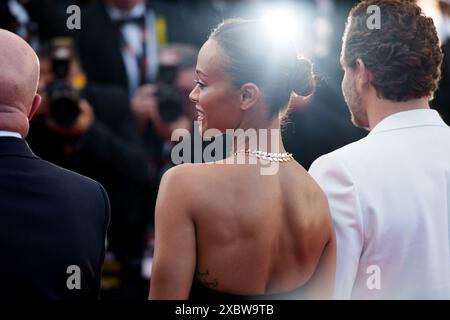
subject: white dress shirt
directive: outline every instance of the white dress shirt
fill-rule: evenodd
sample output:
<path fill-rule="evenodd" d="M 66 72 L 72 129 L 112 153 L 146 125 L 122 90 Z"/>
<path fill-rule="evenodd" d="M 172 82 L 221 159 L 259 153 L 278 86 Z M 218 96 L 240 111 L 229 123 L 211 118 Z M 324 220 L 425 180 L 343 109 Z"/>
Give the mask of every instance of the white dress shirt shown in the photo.
<path fill-rule="evenodd" d="M 327 195 L 335 228 L 337 244 L 336 299 L 450 299 L 450 227 L 449 223 L 450 209 L 450 129 L 435 110 L 421 109 L 397 113 L 386 118 L 375 127 L 367 137 L 321 157 L 312 164 L 310 172 Z"/>
<path fill-rule="evenodd" d="M 11 137 L 22 138 L 22 137 L 19 133 L 15 132 L 7 131 L 0 131 L 0 137 Z"/>

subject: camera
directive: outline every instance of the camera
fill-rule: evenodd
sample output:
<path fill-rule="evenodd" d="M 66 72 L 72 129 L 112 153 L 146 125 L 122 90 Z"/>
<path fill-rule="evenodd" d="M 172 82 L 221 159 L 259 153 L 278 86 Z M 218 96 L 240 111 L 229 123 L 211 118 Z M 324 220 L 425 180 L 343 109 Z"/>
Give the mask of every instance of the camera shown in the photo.
<path fill-rule="evenodd" d="M 73 126 L 80 112 L 79 102 L 81 98 L 77 90 L 74 89 L 67 81 L 70 65 L 72 58 L 72 53 L 68 47 L 61 46 L 53 49 L 51 56 L 52 69 L 55 79 L 47 88 L 47 93 L 49 101 L 49 112 L 52 119 L 56 124 L 62 127 L 69 128 Z"/>
<path fill-rule="evenodd" d="M 175 65 L 161 65 L 159 70 L 158 79 L 161 84 L 158 90 L 155 95 L 158 100 L 160 118 L 165 122 L 169 122 L 168 123 L 176 121 L 183 113 L 183 100 L 181 95 L 177 89 L 174 85 L 178 70 L 178 67 Z"/>

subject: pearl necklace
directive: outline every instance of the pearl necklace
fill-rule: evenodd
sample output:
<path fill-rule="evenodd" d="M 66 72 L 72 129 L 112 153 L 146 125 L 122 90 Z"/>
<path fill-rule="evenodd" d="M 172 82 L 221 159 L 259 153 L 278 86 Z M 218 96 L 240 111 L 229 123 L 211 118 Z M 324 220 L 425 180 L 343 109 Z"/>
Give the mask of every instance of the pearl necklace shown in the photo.
<path fill-rule="evenodd" d="M 270 161 L 279 162 L 288 162 L 294 160 L 292 154 L 287 152 L 283 153 L 270 153 L 263 151 L 247 149 L 243 149 L 245 150 L 240 150 L 234 153 L 235 157 L 239 154 L 246 154 L 254 156 L 261 159 Z"/>

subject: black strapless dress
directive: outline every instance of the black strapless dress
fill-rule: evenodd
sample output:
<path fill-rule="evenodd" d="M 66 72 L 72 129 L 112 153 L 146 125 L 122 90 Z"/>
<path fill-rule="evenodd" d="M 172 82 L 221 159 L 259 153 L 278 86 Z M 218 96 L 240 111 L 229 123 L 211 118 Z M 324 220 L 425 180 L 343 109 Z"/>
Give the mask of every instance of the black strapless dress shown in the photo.
<path fill-rule="evenodd" d="M 194 301 L 205 301 L 228 300 L 288 300 L 299 299 L 303 290 L 303 287 L 300 287 L 291 291 L 273 294 L 251 295 L 241 295 L 228 293 L 215 290 L 205 286 L 198 279 L 194 278 L 192 286 L 189 297 L 189 300 Z"/>

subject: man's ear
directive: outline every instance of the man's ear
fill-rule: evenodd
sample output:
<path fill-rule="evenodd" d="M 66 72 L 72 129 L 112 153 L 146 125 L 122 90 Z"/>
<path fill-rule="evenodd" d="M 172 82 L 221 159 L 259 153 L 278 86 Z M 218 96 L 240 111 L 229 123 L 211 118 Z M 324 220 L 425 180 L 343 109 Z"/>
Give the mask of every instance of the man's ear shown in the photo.
<path fill-rule="evenodd" d="M 361 92 L 367 89 L 371 82 L 372 77 L 371 73 L 367 68 L 365 65 L 364 61 L 358 58 L 356 61 L 355 71 L 356 81 L 356 85 L 359 92 Z"/>
<path fill-rule="evenodd" d="M 241 90 L 240 101 L 241 99 L 240 109 L 245 110 L 247 110 L 251 108 L 259 101 L 261 93 L 259 88 L 258 87 L 258 86 L 253 83 L 247 83 L 243 85 L 242 85 L 240 89 Z"/>
<path fill-rule="evenodd" d="M 30 112 L 28 116 L 28 119 L 31 120 L 38 109 L 41 103 L 42 99 L 40 95 L 38 94 L 37 93 L 33 99 L 31 108 Z"/>

